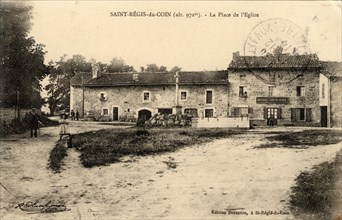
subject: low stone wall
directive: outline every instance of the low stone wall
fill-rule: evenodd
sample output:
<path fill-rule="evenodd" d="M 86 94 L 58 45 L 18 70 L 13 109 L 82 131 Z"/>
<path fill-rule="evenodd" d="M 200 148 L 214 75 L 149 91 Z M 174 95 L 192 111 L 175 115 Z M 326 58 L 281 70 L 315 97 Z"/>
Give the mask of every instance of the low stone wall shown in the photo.
<path fill-rule="evenodd" d="M 229 117 L 227 118 L 202 118 L 204 119 L 198 118 L 193 118 L 192 121 L 192 127 L 203 128 L 249 128 L 250 126 L 250 122 L 249 118 L 245 117 L 241 118 L 242 117 Z"/>

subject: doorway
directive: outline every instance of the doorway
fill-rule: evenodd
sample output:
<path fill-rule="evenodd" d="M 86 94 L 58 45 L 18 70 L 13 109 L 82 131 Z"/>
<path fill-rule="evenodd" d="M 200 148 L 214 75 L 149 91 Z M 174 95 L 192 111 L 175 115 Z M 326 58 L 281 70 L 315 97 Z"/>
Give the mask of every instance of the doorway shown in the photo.
<path fill-rule="evenodd" d="M 321 113 L 321 127 L 327 127 L 327 106 L 322 106 L 320 107 Z"/>
<path fill-rule="evenodd" d="M 113 121 L 118 121 L 118 116 L 119 118 L 118 111 L 118 107 L 113 107 Z"/>
<path fill-rule="evenodd" d="M 152 115 L 151 111 L 144 109 L 139 111 L 138 112 L 138 118 L 143 118 L 145 120 L 149 120 L 152 116 Z"/>
<path fill-rule="evenodd" d="M 267 125 L 271 125 L 272 122 L 274 126 L 278 124 L 277 123 L 279 116 L 280 113 L 279 108 L 267 108 Z M 272 119 L 274 120 L 271 120 Z"/>

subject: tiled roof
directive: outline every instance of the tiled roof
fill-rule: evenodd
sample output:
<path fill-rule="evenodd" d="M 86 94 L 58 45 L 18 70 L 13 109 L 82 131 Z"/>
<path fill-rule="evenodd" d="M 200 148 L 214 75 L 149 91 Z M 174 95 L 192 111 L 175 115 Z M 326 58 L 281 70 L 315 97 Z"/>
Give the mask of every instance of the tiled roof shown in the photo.
<path fill-rule="evenodd" d="M 71 85 L 78 86 L 82 85 L 82 75 L 83 77 L 83 85 L 88 87 L 93 86 L 123 86 L 142 85 L 146 86 L 155 85 L 175 85 L 175 74 L 170 72 L 166 73 L 152 73 L 144 72 L 142 73 L 106 73 L 97 78 L 92 79 L 92 73 L 77 73 L 71 80 Z M 193 85 L 195 84 L 200 85 L 213 85 L 217 84 L 222 85 L 227 85 L 227 71 L 222 71 L 212 71 L 190 72 L 179 72 L 179 85 Z M 138 74 L 138 80 L 133 80 L 133 74 Z"/>
<path fill-rule="evenodd" d="M 304 55 L 296 55 L 280 54 L 282 55 L 277 55 L 255 56 L 237 56 L 233 59 L 229 65 L 229 69 L 258 69 L 269 68 L 273 69 L 280 68 L 319 68 L 320 64 L 319 59 L 316 54 Z"/>
<path fill-rule="evenodd" d="M 342 78 L 342 62 L 328 61 L 321 61 L 322 69 L 322 73 L 328 77 Z"/>

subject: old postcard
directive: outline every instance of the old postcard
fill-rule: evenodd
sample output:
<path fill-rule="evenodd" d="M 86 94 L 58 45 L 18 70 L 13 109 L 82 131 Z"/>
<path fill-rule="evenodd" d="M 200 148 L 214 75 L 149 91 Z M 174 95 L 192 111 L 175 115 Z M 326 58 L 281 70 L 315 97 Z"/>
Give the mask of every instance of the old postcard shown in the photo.
<path fill-rule="evenodd" d="M 342 5 L 340 1 L 61 1 L 28 1 L 1 1 L 1 122 L 0 219 L 24 219 L 338 219 L 342 219 L 342 143 L 342 51 Z"/>

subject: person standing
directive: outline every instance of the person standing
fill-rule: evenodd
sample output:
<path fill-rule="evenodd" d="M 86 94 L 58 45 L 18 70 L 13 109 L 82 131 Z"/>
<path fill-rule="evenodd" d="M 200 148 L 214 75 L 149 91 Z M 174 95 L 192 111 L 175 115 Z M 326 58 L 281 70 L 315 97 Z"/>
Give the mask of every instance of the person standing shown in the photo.
<path fill-rule="evenodd" d="M 38 114 L 37 114 L 35 109 L 33 108 L 31 112 L 30 113 L 30 119 L 29 123 L 30 127 L 30 136 L 32 139 L 33 135 L 35 137 L 37 137 L 37 132 L 39 124 L 39 118 Z"/>
<path fill-rule="evenodd" d="M 60 139 L 58 140 L 61 140 L 64 135 L 68 135 L 68 136 L 70 135 L 68 127 L 68 123 L 66 119 L 66 114 L 62 114 L 62 120 L 61 118 L 59 122 L 60 124 L 60 133 L 59 131 Z"/>
<path fill-rule="evenodd" d="M 79 113 L 77 109 L 76 114 L 76 119 L 78 122 L 79 118 Z"/>
<path fill-rule="evenodd" d="M 71 120 L 75 120 L 75 113 L 72 109 L 70 114 Z"/>

